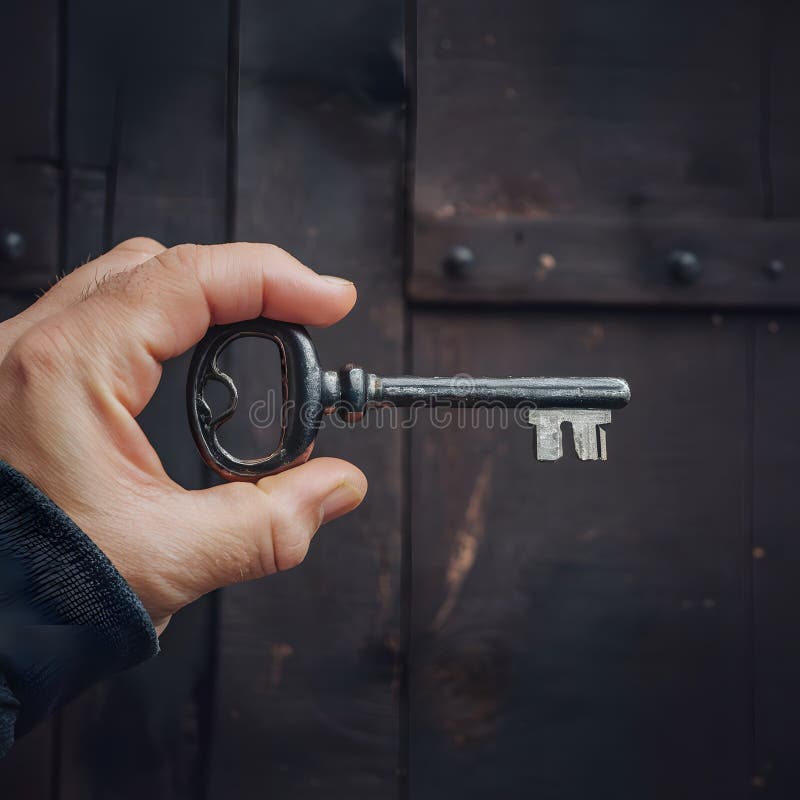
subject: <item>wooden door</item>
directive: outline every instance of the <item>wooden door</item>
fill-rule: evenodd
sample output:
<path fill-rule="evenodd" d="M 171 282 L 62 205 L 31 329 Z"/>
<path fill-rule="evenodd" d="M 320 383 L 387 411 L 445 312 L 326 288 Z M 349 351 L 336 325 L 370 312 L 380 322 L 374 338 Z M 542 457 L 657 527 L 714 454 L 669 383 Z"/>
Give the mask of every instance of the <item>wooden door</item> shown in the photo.
<path fill-rule="evenodd" d="M 352 360 L 387 374 L 611 374 L 629 378 L 634 399 L 610 426 L 608 463 L 535 462 L 530 431 L 496 424 L 442 428 L 424 416 L 412 427 L 323 431 L 316 451 L 352 459 L 370 478 L 369 498 L 358 512 L 325 528 L 302 567 L 268 580 L 226 588 L 177 615 L 162 639 L 163 655 L 88 692 L 18 745 L 0 767 L 3 798 L 381 798 L 794 798 L 800 789 L 796 636 L 799 514 L 793 500 L 800 446 L 794 412 L 800 300 L 796 10 L 787 2 L 655 2 L 401 0 L 210 0 L 170 3 L 36 0 L 3 4 L 0 83 L 13 113 L 0 130 L 0 312 L 9 317 L 58 275 L 131 235 L 150 235 L 168 244 L 244 239 L 277 242 L 317 269 L 356 280 L 360 300 L 354 314 L 333 329 L 312 332 L 326 367 Z M 184 358 L 172 365 L 143 421 L 171 475 L 189 487 L 210 485 L 183 420 Z M 254 348 L 235 352 L 230 367 L 257 393 L 263 352 Z M 240 426 L 231 443 L 245 451 L 263 446 L 263 433 Z"/>
<path fill-rule="evenodd" d="M 457 0 L 419 0 L 416 23 L 414 233 L 409 280 L 415 368 L 427 372 L 606 374 L 627 376 L 634 400 L 610 426 L 608 464 L 534 464 L 524 431 L 412 431 L 411 502 L 413 548 L 411 670 L 410 797 L 439 797 L 456 785 L 460 797 L 572 797 L 731 798 L 763 793 L 786 798 L 797 792 L 797 739 L 790 722 L 800 699 L 792 678 L 799 652 L 785 614 L 797 605 L 791 491 L 800 441 L 785 421 L 796 382 L 792 342 L 797 335 L 798 243 L 796 136 L 800 110 L 792 84 L 797 17 L 787 4 L 498 1 L 466 12 Z"/>

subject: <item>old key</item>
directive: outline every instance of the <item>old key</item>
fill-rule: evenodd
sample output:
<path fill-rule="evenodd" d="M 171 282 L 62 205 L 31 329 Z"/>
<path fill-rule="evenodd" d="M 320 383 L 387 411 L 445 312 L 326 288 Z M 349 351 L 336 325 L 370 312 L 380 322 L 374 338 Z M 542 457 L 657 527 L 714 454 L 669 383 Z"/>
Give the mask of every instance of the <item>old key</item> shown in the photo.
<path fill-rule="evenodd" d="M 311 338 L 302 326 L 260 318 L 251 321 L 212 328 L 196 348 L 190 367 L 187 389 L 188 414 L 194 439 L 206 464 L 228 480 L 255 480 L 306 461 L 324 415 L 336 412 L 347 418 L 358 418 L 367 408 L 383 406 L 497 406 L 519 409 L 536 430 L 535 445 L 538 460 L 555 461 L 562 456 L 562 422 L 571 424 L 576 452 L 581 460 L 606 460 L 606 435 L 602 426 L 611 422 L 611 410 L 624 407 L 630 400 L 629 386 L 623 379 L 606 377 L 430 378 L 409 376 L 383 377 L 365 372 L 361 367 L 349 363 L 337 370 L 322 370 Z M 277 344 L 281 362 L 283 393 L 281 438 L 275 451 L 260 459 L 240 459 L 228 452 L 219 442 L 218 429 L 235 414 L 239 395 L 232 379 L 219 368 L 218 356 L 235 339 L 251 336 L 266 338 Z M 217 381 L 227 388 L 231 399 L 226 409 L 214 417 L 203 393 L 209 381 Z"/>

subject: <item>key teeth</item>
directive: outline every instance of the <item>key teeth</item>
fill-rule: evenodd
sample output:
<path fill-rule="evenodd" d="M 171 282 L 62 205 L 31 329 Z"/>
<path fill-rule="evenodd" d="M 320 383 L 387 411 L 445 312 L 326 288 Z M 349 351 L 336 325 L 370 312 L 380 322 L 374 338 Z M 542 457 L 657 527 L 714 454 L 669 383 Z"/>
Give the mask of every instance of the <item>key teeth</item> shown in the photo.
<path fill-rule="evenodd" d="M 563 448 L 561 428 L 563 416 L 559 411 L 549 410 L 531 410 L 529 414 L 528 422 L 535 428 L 534 448 L 537 460 L 542 461 L 554 461 L 560 459 L 563 454 Z"/>
<path fill-rule="evenodd" d="M 529 412 L 528 421 L 535 429 L 535 449 L 537 461 L 554 461 L 562 458 L 563 450 L 561 424 L 566 421 L 572 426 L 574 450 L 581 461 L 598 460 L 607 461 L 607 443 L 606 432 L 602 426 L 611 422 L 611 411 L 602 409 L 543 409 L 536 409 Z"/>
<path fill-rule="evenodd" d="M 597 436 L 595 426 L 582 423 L 580 424 L 572 423 L 574 449 L 579 459 L 583 461 L 597 459 Z"/>

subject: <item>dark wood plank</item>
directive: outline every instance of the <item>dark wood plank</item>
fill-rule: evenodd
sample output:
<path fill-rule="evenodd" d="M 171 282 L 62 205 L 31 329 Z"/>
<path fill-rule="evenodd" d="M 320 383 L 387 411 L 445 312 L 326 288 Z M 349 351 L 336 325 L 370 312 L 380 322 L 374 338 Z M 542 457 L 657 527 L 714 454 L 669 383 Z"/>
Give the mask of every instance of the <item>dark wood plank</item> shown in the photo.
<path fill-rule="evenodd" d="M 114 177 L 118 155 L 121 101 L 120 97 L 125 65 L 120 55 L 127 46 L 123 31 L 131 25 L 131 8 L 125 4 L 103 4 L 88 0 L 72 0 L 67 5 L 68 12 L 67 25 L 64 133 L 65 227 L 65 268 L 69 270 L 96 257 L 112 244 L 109 234 L 114 209 L 106 206 L 115 196 Z"/>
<path fill-rule="evenodd" d="M 327 428 L 321 432 L 314 454 L 338 455 L 359 465 L 371 480 L 368 498 L 358 511 L 318 533 L 305 563 L 294 571 L 223 590 L 215 731 L 209 798 L 268 796 L 385 799 L 397 792 L 398 714 L 402 454 L 401 431 L 370 427 L 350 431 Z M 347 276 L 359 286 L 359 303 L 349 319 L 328 330 L 313 332 L 323 362 L 333 366 L 352 359 L 380 370 L 401 371 L 403 351 L 402 281 L 396 224 L 401 201 L 402 119 L 395 102 L 399 69 L 392 48 L 400 36 L 400 2 L 262 3 L 246 0 L 242 6 L 241 74 L 237 238 L 278 243 L 320 272 Z M 228 369 L 250 394 L 263 389 L 265 366 L 250 356 L 232 353 Z M 225 441 L 241 452 L 267 444 L 247 428 Z"/>
<path fill-rule="evenodd" d="M 800 250 L 800 220 L 781 221 L 756 219 L 746 221 L 636 222 L 568 220 L 506 222 L 493 220 L 456 220 L 417 223 L 415 235 L 416 263 L 425 267 L 415 273 L 409 290 L 414 300 L 455 303 L 514 303 L 684 307 L 698 306 L 787 308 L 800 306 L 800 271 L 791 266 L 791 254 Z M 690 252 L 698 259 L 703 273 L 688 285 L 677 278 L 669 256 L 678 251 Z M 455 245 L 468 245 L 474 257 L 473 263 L 454 276 L 447 268 L 448 254 Z M 774 260 L 782 260 L 785 269 L 777 276 L 766 269 Z"/>
<path fill-rule="evenodd" d="M 60 181 L 59 98 L 60 74 L 60 3 L 55 0 L 17 0 L 0 4 L 0 87 L 6 111 L 0 133 L 0 229 L 19 233 L 25 241 L 24 253 L 14 260 L 0 256 L 0 287 L 7 289 L 32 289 L 48 284 L 60 268 Z"/>
<path fill-rule="evenodd" d="M 107 195 L 106 189 L 107 179 L 106 170 L 94 166 L 82 167 L 73 165 L 67 160 L 65 169 L 67 176 L 67 214 L 65 220 L 67 228 L 65 247 L 65 270 L 69 271 L 97 257 L 107 249 L 106 243 Z"/>
<path fill-rule="evenodd" d="M 632 385 L 632 405 L 617 414 L 608 432 L 609 462 L 584 464 L 569 456 L 551 465 L 534 461 L 531 429 L 445 428 L 421 421 L 412 433 L 412 517 L 414 548 L 410 758 L 410 797 L 419 798 L 624 797 L 722 799 L 749 797 L 751 773 L 749 552 L 745 553 L 749 532 L 742 516 L 742 489 L 750 466 L 743 428 L 747 420 L 746 321 L 702 314 L 510 313 L 416 312 L 414 316 L 414 370 L 429 374 L 605 374 L 626 376 Z"/>
<path fill-rule="evenodd" d="M 800 25 L 800 9 L 796 4 L 779 0 L 770 0 L 762 4 L 762 18 L 764 93 L 768 95 L 763 112 L 762 146 L 764 150 L 765 168 L 768 172 L 769 203 L 767 212 L 779 219 L 796 219 L 800 214 L 800 154 L 796 145 L 800 130 L 800 104 L 796 90 L 796 77 L 800 69 L 800 58 L 794 34 Z M 785 259 L 787 264 L 792 262 L 792 254 L 776 251 L 775 258 Z"/>
<path fill-rule="evenodd" d="M 414 208 L 417 230 L 424 242 L 425 232 L 448 220 L 464 228 L 466 238 L 451 243 L 471 246 L 471 222 L 495 221 L 494 239 L 480 239 L 485 270 L 479 290 L 485 300 L 541 301 L 548 291 L 535 277 L 540 249 L 531 257 L 527 248 L 506 248 L 514 241 L 516 226 L 536 223 L 544 238 L 549 224 L 569 227 L 573 255 L 585 242 L 581 256 L 586 268 L 600 271 L 608 261 L 595 264 L 593 225 L 615 225 L 614 247 L 604 255 L 621 258 L 650 238 L 651 227 L 668 223 L 677 234 L 685 224 L 689 239 L 700 221 L 713 225 L 719 221 L 755 220 L 761 216 L 763 197 L 760 143 L 761 75 L 759 6 L 746 0 L 702 3 L 617 0 L 600 6 L 587 0 L 556 3 L 500 0 L 465 14 L 458 0 L 421 0 L 418 26 L 416 158 Z M 458 285 L 441 274 L 442 252 L 416 248 L 410 290 L 413 298 L 449 300 L 460 297 Z M 573 280 L 575 300 L 592 302 L 589 285 Z M 513 270 L 495 270 L 495 250 L 508 257 Z M 724 244 L 721 230 L 711 244 Z M 653 302 L 644 292 L 638 301 Z"/>
<path fill-rule="evenodd" d="M 70 72 L 68 115 L 69 233 L 68 252 L 74 265 L 128 237 L 147 234 L 170 246 L 184 241 L 207 242 L 225 239 L 225 80 L 227 64 L 227 3 L 222 0 L 201 4 L 117 3 L 105 10 L 83 1 L 71 5 L 69 62 Z M 209 705 L 213 647 L 213 598 L 207 598 L 178 614 L 162 637 L 162 656 L 93 690 L 64 712 L 61 798 L 195 798 L 203 796 L 205 756 L 210 737 Z M 185 358 L 166 366 L 160 387 L 140 420 L 172 477 L 189 488 L 204 486 L 206 477 L 188 431 L 184 408 Z"/>
<path fill-rule="evenodd" d="M 800 461 L 800 435 L 792 422 L 795 415 L 798 378 L 794 365 L 800 342 L 800 322 L 796 316 L 783 315 L 770 318 L 761 316 L 753 323 L 755 344 L 752 357 L 754 374 L 753 416 L 755 420 L 753 459 L 753 493 L 750 499 L 753 531 L 752 558 L 755 605 L 755 686 L 754 695 L 756 757 L 753 781 L 762 796 L 773 798 L 794 797 L 800 786 L 800 737 L 796 723 L 800 709 L 800 694 L 796 678 L 800 664 L 800 642 L 793 632 L 800 600 L 798 577 L 800 573 L 800 547 L 796 534 L 800 520 L 796 499 L 797 466 Z"/>
<path fill-rule="evenodd" d="M 795 722 L 800 711 L 800 694 L 795 677 L 800 669 L 800 645 L 792 632 L 795 610 L 800 604 L 798 584 L 797 509 L 795 490 L 800 438 L 792 424 L 798 380 L 795 362 L 800 331 L 797 315 L 782 314 L 754 319 L 752 349 L 754 435 L 752 442 L 753 483 L 749 509 L 752 527 L 754 610 L 754 721 L 755 755 L 753 783 L 760 796 L 779 798 L 796 796 L 800 782 L 800 739 Z M 800 134 L 800 101 L 793 87 L 800 63 L 793 33 L 800 20 L 796 3 L 768 2 L 761 4 L 765 102 L 762 123 L 768 202 L 764 212 L 778 220 L 796 219 L 800 210 L 800 160 L 795 142 Z M 773 258 L 783 261 L 786 271 L 778 282 L 793 271 L 793 249 L 776 246 Z"/>
<path fill-rule="evenodd" d="M 417 211 L 433 214 L 448 202 L 460 204 L 455 211 L 479 217 L 516 213 L 527 218 L 544 218 L 562 213 L 581 216 L 630 213 L 634 192 L 644 214 L 678 219 L 699 215 L 750 216 L 761 206 L 758 149 L 760 9 L 744 0 L 714 0 L 699 7 L 687 0 L 671 3 L 614 0 L 599 7 L 585 0 L 571 0 L 556 5 L 522 0 L 502 0 L 465 15 L 459 0 L 420 0 L 417 98 L 419 105 Z"/>

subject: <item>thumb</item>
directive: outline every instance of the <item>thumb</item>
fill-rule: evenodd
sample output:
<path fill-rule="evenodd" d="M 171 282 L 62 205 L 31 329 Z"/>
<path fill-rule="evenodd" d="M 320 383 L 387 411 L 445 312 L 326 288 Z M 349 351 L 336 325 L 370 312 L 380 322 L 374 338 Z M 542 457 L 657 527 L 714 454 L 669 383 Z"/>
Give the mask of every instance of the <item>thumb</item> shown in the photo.
<path fill-rule="evenodd" d="M 184 551 L 193 552 L 194 568 L 186 572 L 197 583 L 191 587 L 188 602 L 205 593 L 221 586 L 252 579 L 295 567 L 303 561 L 313 537 L 320 526 L 356 508 L 367 492 L 367 479 L 358 468 L 342 459 L 318 458 L 277 475 L 265 478 L 256 484 L 239 482 L 187 493 L 193 511 L 189 517 L 194 520 L 190 546 Z"/>

